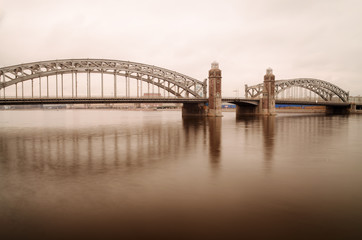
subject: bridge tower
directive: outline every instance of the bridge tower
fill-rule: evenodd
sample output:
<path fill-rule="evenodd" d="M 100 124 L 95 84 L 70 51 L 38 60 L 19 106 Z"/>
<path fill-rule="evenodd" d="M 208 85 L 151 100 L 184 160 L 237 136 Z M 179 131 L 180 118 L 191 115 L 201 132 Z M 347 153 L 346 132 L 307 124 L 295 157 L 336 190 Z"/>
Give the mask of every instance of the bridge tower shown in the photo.
<path fill-rule="evenodd" d="M 209 71 L 209 97 L 208 101 L 209 107 L 207 116 L 212 117 L 222 117 L 221 104 L 222 104 L 221 87 L 221 78 L 222 80 L 221 74 L 221 70 L 219 69 L 219 65 L 218 63 L 214 61 L 211 65 L 211 69 Z"/>
<path fill-rule="evenodd" d="M 270 67 L 266 70 L 266 74 L 264 77 L 264 83 L 262 97 L 262 114 L 265 115 L 275 115 L 275 74 L 274 76 L 273 71 Z"/>

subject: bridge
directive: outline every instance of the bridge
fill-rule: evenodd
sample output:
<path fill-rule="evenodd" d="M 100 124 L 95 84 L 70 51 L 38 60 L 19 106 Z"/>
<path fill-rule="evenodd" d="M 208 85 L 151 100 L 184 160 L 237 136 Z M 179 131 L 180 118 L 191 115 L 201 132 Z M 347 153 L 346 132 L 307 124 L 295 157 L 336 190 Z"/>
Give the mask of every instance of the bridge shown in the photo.
<path fill-rule="evenodd" d="M 275 80 L 272 70 L 268 69 L 263 83 L 253 86 L 245 86 L 245 98 L 221 98 L 221 71 L 217 63 L 213 63 L 209 75 L 209 83 L 206 79 L 202 81 L 174 71 L 151 65 L 126 61 L 102 59 L 63 59 L 28 63 L 0 68 L 0 105 L 49 104 L 70 104 L 129 103 L 183 103 L 183 116 L 192 115 L 198 115 L 221 116 L 221 102 L 227 102 L 237 104 L 237 114 L 242 115 L 258 114 L 269 115 L 275 113 L 275 104 L 296 104 L 325 106 L 333 112 L 336 109 L 346 111 L 354 107 L 349 101 L 349 93 L 331 83 L 322 80 L 307 78 L 303 78 L 283 80 Z M 280 95 L 295 87 L 303 88 L 314 94 L 319 99 L 289 99 L 279 98 Z"/>
<path fill-rule="evenodd" d="M 298 87 L 306 89 L 316 94 L 325 101 L 332 101 L 334 96 L 343 102 L 348 102 L 349 98 L 349 92 L 347 92 L 335 85 L 331 83 L 322 80 L 310 78 L 296 78 L 298 79 L 276 80 L 275 83 L 275 95 L 277 95 L 284 91 L 293 87 Z M 262 83 L 257 85 L 248 87 L 246 84 L 245 89 L 245 96 L 248 97 L 255 98 L 263 94 L 264 83 Z"/>

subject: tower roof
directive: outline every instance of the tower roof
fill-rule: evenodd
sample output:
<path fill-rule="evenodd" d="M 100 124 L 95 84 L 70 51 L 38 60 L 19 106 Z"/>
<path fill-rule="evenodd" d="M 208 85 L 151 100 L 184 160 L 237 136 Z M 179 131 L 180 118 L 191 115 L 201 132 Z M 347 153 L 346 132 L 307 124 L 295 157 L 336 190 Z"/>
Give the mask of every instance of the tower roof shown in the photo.
<path fill-rule="evenodd" d="M 214 60 L 211 64 L 211 69 L 219 69 L 219 63 L 215 61 Z"/>

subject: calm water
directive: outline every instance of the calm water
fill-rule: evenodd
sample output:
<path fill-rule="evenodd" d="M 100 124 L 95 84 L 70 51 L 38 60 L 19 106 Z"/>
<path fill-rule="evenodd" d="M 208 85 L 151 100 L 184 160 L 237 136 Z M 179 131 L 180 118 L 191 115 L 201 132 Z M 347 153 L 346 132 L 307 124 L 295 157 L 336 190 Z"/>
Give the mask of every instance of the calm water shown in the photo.
<path fill-rule="evenodd" d="M 181 119 L 181 112 L 142 112 L 103 110 L 50 110 L 46 111 L 0 111 L 0 226 L 2 234 L 27 236 L 68 237 L 101 237 L 105 239 L 111 236 L 125 237 L 129 239 L 146 238 L 224 239 L 362 239 L 362 115 L 341 116 L 283 115 L 267 118 L 235 119 L 235 113 L 224 113 L 223 119 Z"/>

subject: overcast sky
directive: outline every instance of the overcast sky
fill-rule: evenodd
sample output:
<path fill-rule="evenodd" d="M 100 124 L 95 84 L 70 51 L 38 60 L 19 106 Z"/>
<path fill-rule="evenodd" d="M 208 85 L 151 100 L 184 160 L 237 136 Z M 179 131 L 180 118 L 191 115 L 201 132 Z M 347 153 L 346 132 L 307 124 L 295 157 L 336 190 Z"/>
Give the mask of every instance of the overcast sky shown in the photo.
<path fill-rule="evenodd" d="M 97 0 L 0 0 L 0 67 L 36 61 L 69 58 L 102 58 L 132 61 L 154 65 L 177 71 L 201 80 L 206 78 L 212 61 L 218 61 L 223 72 L 223 96 L 234 96 L 233 90 L 239 90 L 242 96 L 245 84 L 252 85 L 262 82 L 266 67 L 272 67 L 277 79 L 304 77 L 318 78 L 335 84 L 354 95 L 362 95 L 362 0 L 356 0 L 206 0 L 148 0 Z"/>

